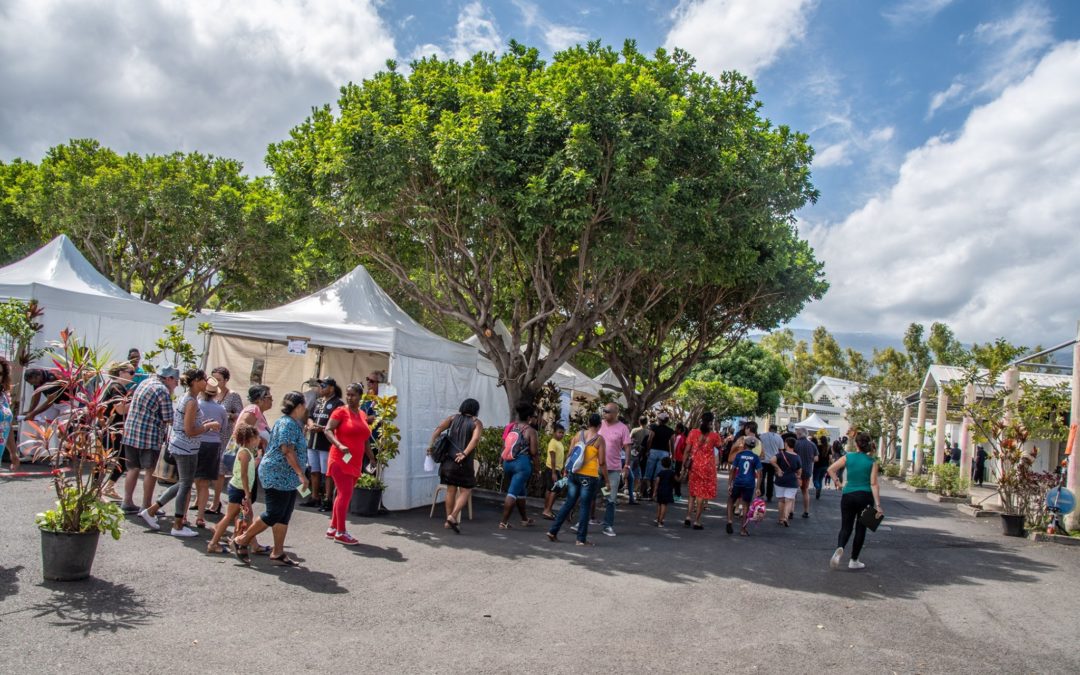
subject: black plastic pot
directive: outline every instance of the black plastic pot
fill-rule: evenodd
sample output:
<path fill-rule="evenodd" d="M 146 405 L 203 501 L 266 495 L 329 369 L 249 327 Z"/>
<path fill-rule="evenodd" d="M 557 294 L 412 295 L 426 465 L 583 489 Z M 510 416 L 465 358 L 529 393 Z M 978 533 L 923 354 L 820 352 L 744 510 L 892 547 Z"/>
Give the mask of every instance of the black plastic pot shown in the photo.
<path fill-rule="evenodd" d="M 350 514 L 369 517 L 378 515 L 383 489 L 356 488 L 353 493 L 349 508 Z"/>
<path fill-rule="evenodd" d="M 41 529 L 41 541 L 43 576 L 45 580 L 58 581 L 72 581 L 85 579 L 89 577 L 97 549 L 100 532 L 79 533 L 57 532 Z"/>
<path fill-rule="evenodd" d="M 1021 515 L 1004 514 L 1000 514 L 1003 528 L 1003 534 L 1007 536 L 1020 537 L 1025 537 L 1025 517 Z"/>

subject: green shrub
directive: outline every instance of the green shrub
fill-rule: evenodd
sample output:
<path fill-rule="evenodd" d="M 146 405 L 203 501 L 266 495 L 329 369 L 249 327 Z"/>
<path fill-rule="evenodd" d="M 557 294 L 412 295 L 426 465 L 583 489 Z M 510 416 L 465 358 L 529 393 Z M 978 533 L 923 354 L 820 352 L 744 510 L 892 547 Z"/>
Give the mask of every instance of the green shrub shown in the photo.
<path fill-rule="evenodd" d="M 937 465 L 931 468 L 930 472 L 933 477 L 933 481 L 930 489 L 934 492 L 947 497 L 963 497 L 967 496 L 969 481 L 961 477 L 959 466 L 950 463 Z"/>
<path fill-rule="evenodd" d="M 912 475 L 907 478 L 906 483 L 915 488 L 929 489 L 930 485 L 930 477 L 926 475 Z"/>
<path fill-rule="evenodd" d="M 895 463 L 889 463 L 884 466 L 883 470 L 886 477 L 895 478 L 900 477 L 900 466 Z"/>

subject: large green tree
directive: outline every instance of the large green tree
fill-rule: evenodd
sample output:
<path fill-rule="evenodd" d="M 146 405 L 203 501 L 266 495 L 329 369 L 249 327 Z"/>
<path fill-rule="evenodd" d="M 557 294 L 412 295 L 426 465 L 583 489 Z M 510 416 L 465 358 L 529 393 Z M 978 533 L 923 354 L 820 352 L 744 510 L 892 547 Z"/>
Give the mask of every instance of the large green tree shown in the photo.
<path fill-rule="evenodd" d="M 17 159 L 9 163 L 0 162 L 0 243 L 0 266 L 6 265 L 27 255 L 44 243 L 44 238 L 39 224 L 33 217 L 28 201 L 38 181 L 37 167 L 31 163 Z"/>
<path fill-rule="evenodd" d="M 730 350 L 713 350 L 691 370 L 688 377 L 693 380 L 704 381 L 721 381 L 729 385 L 754 391 L 757 395 L 757 403 L 752 413 L 759 416 L 772 415 L 780 405 L 782 392 L 788 381 L 790 374 L 781 359 L 758 344 L 749 340 L 743 340 Z"/>
<path fill-rule="evenodd" d="M 650 58 L 629 42 L 619 51 L 595 43 L 562 51 L 546 64 L 535 50 L 512 42 L 506 54 L 479 54 L 464 63 L 427 58 L 413 63 L 407 75 L 394 65 L 364 82 L 343 87 L 336 115 L 328 106 L 318 109 L 283 142 L 271 148 L 269 161 L 292 214 L 315 227 L 338 230 L 349 237 L 357 254 L 395 277 L 402 292 L 427 310 L 447 316 L 474 333 L 501 376 L 509 400 L 532 397 L 561 364 L 584 351 L 617 342 L 657 311 L 651 326 L 666 325 L 686 297 L 686 316 L 673 323 L 678 339 L 653 350 L 681 349 L 700 335 L 773 321 L 821 289 L 819 265 L 792 232 L 791 213 L 816 195 L 809 181 L 810 149 L 804 137 L 764 120 L 751 82 L 732 72 L 715 79 L 700 73 L 687 53 L 659 50 Z M 734 309 L 755 296 L 748 278 L 761 266 L 759 302 L 767 305 L 785 269 L 764 248 L 777 241 L 776 259 L 795 263 L 804 297 L 745 319 Z M 503 321 L 511 338 L 505 341 L 495 327 Z M 723 255 L 734 264 L 717 265 Z"/>

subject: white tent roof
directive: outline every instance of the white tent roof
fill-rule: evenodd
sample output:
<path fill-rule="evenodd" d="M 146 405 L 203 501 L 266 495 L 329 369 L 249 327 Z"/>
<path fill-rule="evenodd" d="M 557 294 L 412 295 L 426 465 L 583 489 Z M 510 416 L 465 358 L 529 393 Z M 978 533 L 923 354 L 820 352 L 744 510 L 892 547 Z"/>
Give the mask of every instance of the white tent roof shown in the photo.
<path fill-rule="evenodd" d="M 594 379 L 601 387 L 617 391 L 621 391 L 621 384 L 610 368 L 609 368 L 595 378 Z"/>
<path fill-rule="evenodd" d="M 441 337 L 420 325 L 398 306 L 378 285 L 363 266 L 358 266 L 348 274 L 329 286 L 308 296 L 277 308 L 241 313 L 218 313 L 209 318 L 216 332 L 229 335 L 266 339 L 308 338 L 311 344 L 329 347 L 401 354 L 425 359 L 476 367 L 477 350 Z"/>
<path fill-rule="evenodd" d="M 141 321 L 149 320 L 159 325 L 159 331 L 170 320 L 171 310 L 142 300 L 128 293 L 105 277 L 91 264 L 65 235 L 60 235 L 37 251 L 23 259 L 0 269 L 0 298 L 37 299 L 46 311 L 64 309 Z"/>
<path fill-rule="evenodd" d="M 549 380 L 557 385 L 560 389 L 579 392 L 595 398 L 602 391 L 599 383 L 568 363 L 563 363 Z M 511 340 L 508 330 L 501 320 L 496 322 L 495 331 L 503 337 L 504 344 L 509 345 Z M 481 371 L 492 376 L 498 376 L 493 366 L 486 358 L 482 358 L 479 366 Z M 465 344 L 480 348 L 479 339 L 474 335 L 465 340 Z M 548 347 L 541 345 L 541 358 L 546 357 L 549 352 Z"/>
<path fill-rule="evenodd" d="M 828 424 L 816 413 L 815 413 L 793 426 L 797 429 L 804 429 L 813 432 L 824 430 L 835 433 L 839 433 L 839 428 Z"/>

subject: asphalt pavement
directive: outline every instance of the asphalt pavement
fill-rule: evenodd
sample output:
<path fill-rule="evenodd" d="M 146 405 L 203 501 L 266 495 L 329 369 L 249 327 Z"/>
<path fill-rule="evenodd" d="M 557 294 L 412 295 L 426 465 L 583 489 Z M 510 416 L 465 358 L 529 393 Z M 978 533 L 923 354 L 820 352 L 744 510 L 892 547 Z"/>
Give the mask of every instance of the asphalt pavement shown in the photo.
<path fill-rule="evenodd" d="M 720 505 L 708 510 L 703 532 L 681 528 L 682 507 L 673 507 L 665 530 L 654 527 L 655 505 L 619 506 L 614 539 L 591 531 L 594 549 L 577 548 L 567 530 L 559 543 L 548 543 L 537 511 L 537 527 L 499 531 L 497 507 L 477 500 L 475 520 L 464 522 L 460 536 L 442 528 L 441 506 L 434 519 L 423 509 L 369 519 L 352 516 L 351 532 L 363 543 L 351 549 L 324 539 L 326 516 L 299 508 L 289 532 L 288 547 L 302 568 L 275 567 L 259 556 L 249 569 L 229 557 L 204 554 L 208 530 L 193 540 L 178 540 L 129 520 L 121 540 L 101 539 L 91 581 L 47 584 L 41 578 L 39 537 L 32 516 L 54 501 L 47 478 L 0 479 L 0 512 L 4 517 L 0 555 L 0 661 L 4 672 L 50 673 L 325 672 L 332 668 L 368 673 L 461 672 L 772 672 L 947 673 L 1080 672 L 1080 655 L 1075 648 L 1080 549 L 1002 537 L 998 522 L 965 518 L 954 509 L 890 487 L 882 487 L 886 521 L 868 540 L 861 572 L 827 568 L 839 525 L 839 494 L 828 490 L 812 506 L 812 516 L 780 529 L 774 507 L 748 538 L 725 535 Z"/>

